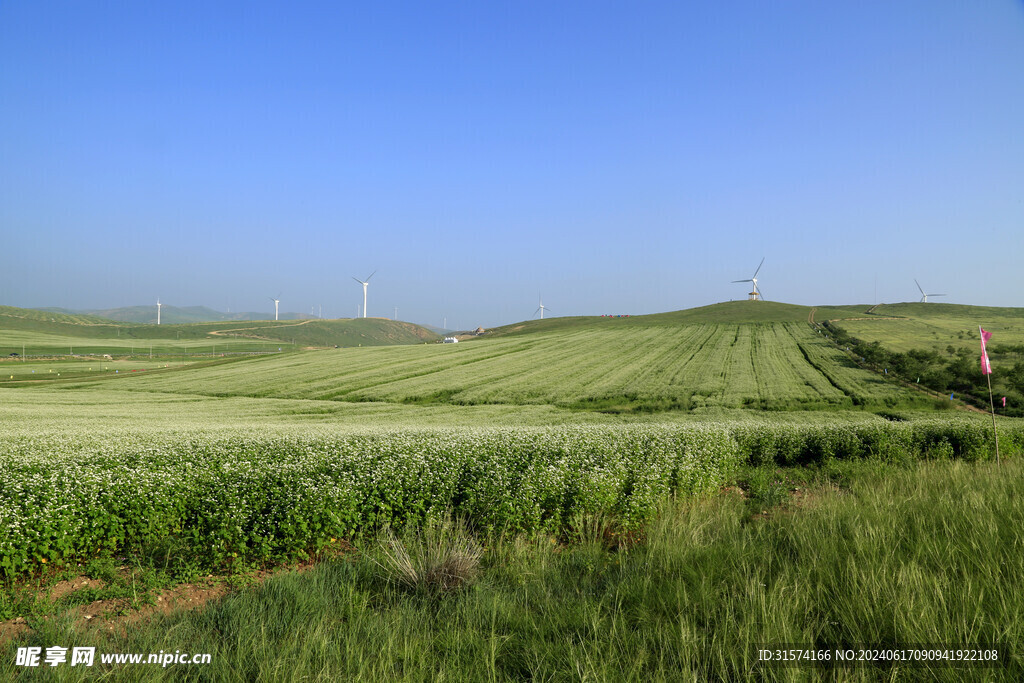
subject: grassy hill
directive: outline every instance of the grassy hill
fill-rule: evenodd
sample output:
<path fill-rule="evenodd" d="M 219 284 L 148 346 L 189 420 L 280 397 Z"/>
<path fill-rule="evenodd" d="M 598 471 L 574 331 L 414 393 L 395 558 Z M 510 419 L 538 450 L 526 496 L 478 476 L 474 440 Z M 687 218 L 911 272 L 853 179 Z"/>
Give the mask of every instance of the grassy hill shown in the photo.
<path fill-rule="evenodd" d="M 485 337 L 494 337 L 586 329 L 629 329 L 637 327 L 690 324 L 732 324 L 806 322 L 812 318 L 816 323 L 831 321 L 854 336 L 869 342 L 875 341 L 892 350 L 904 352 L 912 348 L 944 349 L 949 345 L 974 348 L 978 345 L 978 324 L 995 335 L 992 341 L 993 346 L 1024 344 L 1024 308 L 992 307 L 931 303 L 870 304 L 814 307 L 767 301 L 733 301 L 672 312 L 619 318 L 594 316 L 562 317 L 524 321 L 487 330 Z"/>
<path fill-rule="evenodd" d="M 837 316 L 837 325 L 853 336 L 868 342 L 876 341 L 891 350 L 905 352 L 911 349 L 926 348 L 943 351 L 950 345 L 956 348 L 968 347 L 975 350 L 978 346 L 978 325 L 993 333 L 992 345 L 995 350 L 1000 346 L 1024 344 L 1024 308 L 1009 308 L 914 302 L 910 303 L 884 304 L 875 307 L 870 314 L 852 317 Z M 825 320 L 821 315 L 818 320 Z"/>
<path fill-rule="evenodd" d="M 0 306 L 0 355 L 22 352 L 23 345 L 27 354 L 54 353 L 102 353 L 121 354 L 136 349 L 154 347 L 154 353 L 173 353 L 198 349 L 226 351 L 237 350 L 275 350 L 281 346 L 363 346 L 422 343 L 436 340 L 438 336 L 414 324 L 375 318 L 330 320 L 217 322 L 155 325 L 117 322 L 90 315 L 75 315 Z"/>
<path fill-rule="evenodd" d="M 27 309 L 8 306 L 0 306 L 0 327 L 15 327 L 25 329 L 54 329 L 53 326 L 68 325 L 83 325 L 110 324 L 111 320 L 95 315 L 54 310 L 47 310 Z"/>
<path fill-rule="evenodd" d="M 161 324 L 176 324 L 205 322 L 267 320 L 269 312 L 249 312 L 225 313 L 203 306 L 177 307 L 164 304 L 161 310 Z M 119 322 L 156 324 L 157 311 L 155 305 L 145 305 L 107 309 L 95 309 L 78 311 L 56 308 L 40 309 L 49 312 L 58 312 L 73 315 L 91 315 Z M 294 320 L 313 319 L 311 315 L 298 313 L 282 312 L 279 317 L 282 320 Z"/>
<path fill-rule="evenodd" d="M 674 326 L 688 324 L 727 324 L 808 322 L 813 311 L 815 320 L 851 317 L 864 314 L 869 305 L 826 307 L 814 307 L 767 301 L 733 301 L 672 312 L 624 317 L 581 316 L 573 317 L 559 317 L 524 321 L 487 330 L 485 337 L 490 337 L 573 330 L 584 328 L 603 329 L 627 329 L 635 327 L 662 326 Z"/>

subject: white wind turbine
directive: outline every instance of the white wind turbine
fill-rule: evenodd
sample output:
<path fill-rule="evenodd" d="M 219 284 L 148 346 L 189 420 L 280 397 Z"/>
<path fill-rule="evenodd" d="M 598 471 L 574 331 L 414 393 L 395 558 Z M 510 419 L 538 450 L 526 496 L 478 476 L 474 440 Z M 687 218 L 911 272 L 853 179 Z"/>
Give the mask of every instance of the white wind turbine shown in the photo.
<path fill-rule="evenodd" d="M 752 282 L 752 290 L 748 296 L 748 300 L 756 300 L 763 299 L 762 293 L 758 288 L 757 283 L 758 281 L 756 276 L 764 262 L 765 258 L 763 257 L 752 278 L 743 280 L 732 281 L 733 283 L 748 282 Z"/>
<path fill-rule="evenodd" d="M 158 297 L 158 299 L 156 304 L 158 310 L 157 325 L 160 325 L 161 319 L 161 307 L 162 305 Z"/>
<path fill-rule="evenodd" d="M 367 286 L 370 280 L 376 271 L 374 271 L 371 275 L 367 277 L 365 281 L 360 280 L 353 276 L 352 278 L 363 286 L 363 296 L 362 317 L 366 319 Z"/>
<path fill-rule="evenodd" d="M 920 302 L 927 302 L 930 295 L 934 297 L 939 296 L 946 296 L 946 294 L 929 294 L 925 292 L 916 279 L 915 278 L 915 283 L 918 287 L 922 295 Z"/>
<path fill-rule="evenodd" d="M 270 297 L 270 300 L 274 302 L 275 306 L 275 321 L 278 321 L 279 300 L 278 298 Z"/>
<path fill-rule="evenodd" d="M 540 319 L 544 319 L 544 313 L 547 308 L 543 305 L 542 298 L 540 298 L 539 303 L 539 307 L 535 310 L 534 315 L 539 311 L 540 313 Z"/>

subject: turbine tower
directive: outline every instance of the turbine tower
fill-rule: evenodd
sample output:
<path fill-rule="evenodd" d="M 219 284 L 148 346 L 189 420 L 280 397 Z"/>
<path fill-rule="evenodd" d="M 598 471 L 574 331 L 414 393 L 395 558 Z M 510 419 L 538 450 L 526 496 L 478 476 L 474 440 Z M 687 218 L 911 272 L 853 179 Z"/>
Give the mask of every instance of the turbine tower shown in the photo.
<path fill-rule="evenodd" d="M 157 325 L 160 325 L 161 321 L 161 307 L 162 305 L 158 297 L 158 299 L 156 304 L 158 310 Z"/>
<path fill-rule="evenodd" d="M 915 283 L 918 287 L 922 295 L 920 302 L 925 303 L 928 301 L 928 297 L 931 296 L 935 297 L 938 296 L 946 296 L 946 294 L 929 294 L 925 292 L 916 279 L 915 278 Z"/>
<path fill-rule="evenodd" d="M 547 308 L 544 305 L 540 297 L 539 306 L 534 313 L 535 316 L 538 311 L 540 312 L 540 319 L 544 319 L 544 313 Z"/>
<path fill-rule="evenodd" d="M 755 300 L 763 300 L 762 294 L 757 285 L 757 275 L 766 258 L 763 257 L 752 278 L 743 280 L 732 281 L 733 283 L 748 282 L 752 282 L 752 290 L 748 296 L 748 300 L 754 301 Z"/>
<path fill-rule="evenodd" d="M 366 312 L 367 290 L 368 284 L 370 280 L 376 271 L 374 271 L 371 275 L 367 277 L 365 281 L 359 279 L 353 276 L 352 278 L 363 286 L 363 296 L 362 317 L 366 319 Z"/>
<path fill-rule="evenodd" d="M 279 300 L 278 298 L 270 297 L 270 300 L 274 302 L 275 306 L 275 321 L 278 321 Z"/>

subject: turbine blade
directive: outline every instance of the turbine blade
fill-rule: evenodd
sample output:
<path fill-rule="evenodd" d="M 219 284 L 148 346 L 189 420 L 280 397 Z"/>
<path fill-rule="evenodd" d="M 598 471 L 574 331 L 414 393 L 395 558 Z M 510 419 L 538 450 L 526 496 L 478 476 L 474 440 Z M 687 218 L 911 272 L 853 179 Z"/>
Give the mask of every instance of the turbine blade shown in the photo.
<path fill-rule="evenodd" d="M 923 296 L 928 296 L 921 287 L 920 285 L 916 279 L 914 279 L 916 285 L 917 285 Z"/>
<path fill-rule="evenodd" d="M 374 273 L 369 274 L 371 275 L 367 277 L 366 282 L 368 283 L 373 276 L 376 272 L 376 270 L 372 272 Z"/>
<path fill-rule="evenodd" d="M 759 271 L 764 262 L 765 258 L 764 256 L 757 269 L 752 277 L 756 279 L 757 274 Z"/>
<path fill-rule="evenodd" d="M 356 281 L 361 284 L 363 284 L 363 281 L 362 281 L 357 278 L 353 276 L 352 279 Z"/>
<path fill-rule="evenodd" d="M 750 279 L 745 279 L 747 280 L 743 280 L 731 281 L 734 283 L 751 282 L 754 280 Z"/>

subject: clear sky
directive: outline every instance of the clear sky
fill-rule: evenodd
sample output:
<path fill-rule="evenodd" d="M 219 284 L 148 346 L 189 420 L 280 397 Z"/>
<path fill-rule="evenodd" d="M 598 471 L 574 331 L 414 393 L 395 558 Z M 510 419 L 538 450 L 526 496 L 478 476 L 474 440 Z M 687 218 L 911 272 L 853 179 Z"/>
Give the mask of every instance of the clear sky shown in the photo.
<path fill-rule="evenodd" d="M 1007 0 L 554 2 L 42 2 L 0 2 L 0 304 L 30 307 L 104 308 L 161 301 L 172 305 L 274 311 L 269 297 L 280 295 L 282 311 L 308 312 L 317 304 L 330 317 L 354 316 L 363 291 L 352 279 L 378 270 L 369 287 L 369 313 L 436 325 L 484 327 L 532 317 L 540 295 L 553 315 L 663 312 L 745 297 L 745 279 L 765 257 L 759 281 L 767 298 L 804 305 L 916 301 L 915 279 L 954 302 L 1024 307 L 1024 3 Z"/>

